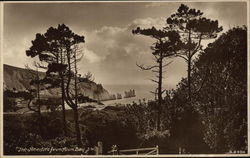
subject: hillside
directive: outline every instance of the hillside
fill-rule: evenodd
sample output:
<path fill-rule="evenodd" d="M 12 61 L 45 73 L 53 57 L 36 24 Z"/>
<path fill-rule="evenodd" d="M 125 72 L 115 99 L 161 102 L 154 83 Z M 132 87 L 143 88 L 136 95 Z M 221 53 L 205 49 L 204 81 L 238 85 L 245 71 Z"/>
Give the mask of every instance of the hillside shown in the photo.
<path fill-rule="evenodd" d="M 8 65 L 4 64 L 3 66 L 4 74 L 4 90 L 8 89 L 12 90 L 15 89 L 19 91 L 24 91 L 33 87 L 29 84 L 31 79 L 31 74 L 28 70 L 21 68 Z M 113 96 L 105 89 L 103 87 L 101 84 L 97 84 L 94 82 L 90 81 L 86 82 L 81 82 L 79 88 L 80 86 L 80 88 L 79 92 L 93 99 L 100 100 L 107 100 L 112 99 Z M 43 96 L 56 96 L 60 95 L 60 90 L 59 88 L 55 88 L 53 89 L 47 90 L 45 89 L 41 92 Z M 45 76 L 45 73 L 41 72 L 40 72 L 39 76 Z"/>

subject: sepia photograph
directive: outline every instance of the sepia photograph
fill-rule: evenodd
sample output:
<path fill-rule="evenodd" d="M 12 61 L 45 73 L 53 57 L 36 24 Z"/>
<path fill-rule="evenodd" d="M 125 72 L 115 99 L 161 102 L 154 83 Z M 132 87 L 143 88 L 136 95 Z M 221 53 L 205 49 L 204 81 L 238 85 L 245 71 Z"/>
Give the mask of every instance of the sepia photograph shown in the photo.
<path fill-rule="evenodd" d="M 245 0 L 225 1 L 170 1 L 62 1 L 40 2 L 31 1 L 15 2 L 1 2 L 1 59 L 1 107 L 0 116 L 1 134 L 0 138 L 1 148 L 0 157 L 31 156 L 35 157 L 72 156 L 87 157 L 92 155 L 100 157 L 149 156 L 155 157 L 164 156 L 217 156 L 249 156 L 249 119 L 248 98 L 249 6 L 249 1 Z"/>

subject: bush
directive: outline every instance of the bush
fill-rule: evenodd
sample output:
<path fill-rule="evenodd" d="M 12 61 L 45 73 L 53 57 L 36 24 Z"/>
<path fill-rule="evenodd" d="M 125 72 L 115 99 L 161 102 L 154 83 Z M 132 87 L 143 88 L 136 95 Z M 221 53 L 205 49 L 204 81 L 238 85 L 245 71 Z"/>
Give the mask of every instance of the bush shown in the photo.
<path fill-rule="evenodd" d="M 128 120 L 126 115 L 123 110 L 117 111 L 117 107 L 116 110 L 107 110 L 97 111 L 99 110 L 93 111 L 89 111 L 88 113 L 84 113 L 81 118 L 80 123 L 85 126 L 84 135 L 85 135 L 87 140 L 88 140 L 88 146 L 95 146 L 98 141 L 102 141 L 104 145 L 103 150 L 104 154 L 106 154 L 110 150 L 112 145 L 118 145 L 119 148 L 122 149 L 134 148 L 138 146 L 139 140 L 137 137 L 136 132 L 133 125 Z"/>

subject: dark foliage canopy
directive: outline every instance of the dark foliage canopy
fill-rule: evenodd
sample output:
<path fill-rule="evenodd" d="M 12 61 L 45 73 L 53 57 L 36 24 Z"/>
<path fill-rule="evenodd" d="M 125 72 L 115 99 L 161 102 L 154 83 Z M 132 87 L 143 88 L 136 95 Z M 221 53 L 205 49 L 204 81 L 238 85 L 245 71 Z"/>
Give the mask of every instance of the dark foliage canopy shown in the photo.
<path fill-rule="evenodd" d="M 57 28 L 50 27 L 47 31 L 47 32 L 43 34 L 38 33 L 36 36 L 35 40 L 32 41 L 32 46 L 26 51 L 26 55 L 32 57 L 38 56 L 40 60 L 49 64 L 48 68 L 48 72 L 62 71 L 66 69 L 66 65 L 61 63 L 60 65 L 59 63 L 59 59 L 63 58 L 61 56 L 60 58 L 60 53 L 63 53 L 71 51 L 73 46 L 76 44 L 83 43 L 85 42 L 84 37 L 85 36 L 80 36 L 72 32 L 73 31 L 69 29 L 69 27 L 64 24 L 59 24 Z"/>

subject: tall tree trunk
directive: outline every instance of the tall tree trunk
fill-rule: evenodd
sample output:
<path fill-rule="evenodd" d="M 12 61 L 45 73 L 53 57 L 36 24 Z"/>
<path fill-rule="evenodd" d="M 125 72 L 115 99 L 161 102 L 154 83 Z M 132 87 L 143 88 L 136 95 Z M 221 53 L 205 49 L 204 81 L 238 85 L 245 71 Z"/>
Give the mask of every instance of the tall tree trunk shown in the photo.
<path fill-rule="evenodd" d="M 77 86 L 78 82 L 77 84 L 78 78 L 77 79 L 78 75 L 77 66 L 76 62 L 77 64 L 76 57 L 76 51 L 74 51 L 74 62 L 75 66 L 74 64 L 75 70 L 75 79 L 74 77 L 75 81 L 74 85 L 75 87 L 74 86 L 75 90 L 75 107 L 74 111 L 75 119 L 75 126 L 77 137 L 78 147 L 82 147 L 81 130 L 80 132 L 79 124 L 78 109 L 78 88 Z"/>
<path fill-rule="evenodd" d="M 37 100 L 38 106 L 38 111 L 37 109 L 39 117 L 41 116 L 41 112 L 40 99 L 40 84 L 41 83 L 37 83 L 37 98 L 38 102 Z M 38 82 L 39 82 L 40 78 L 39 77 L 39 72 L 37 67 L 36 72 L 36 77 Z"/>
<path fill-rule="evenodd" d="M 62 113 L 63 123 L 64 135 L 67 136 L 68 135 L 67 130 L 66 121 L 65 106 L 65 101 L 64 103 L 65 97 L 64 82 L 64 80 L 62 76 L 61 79 L 61 88 L 62 98 L 61 97 L 62 104 Z"/>
<path fill-rule="evenodd" d="M 37 105 L 38 103 L 37 107 L 38 105 L 37 113 L 38 113 L 39 129 L 40 135 L 43 136 L 42 123 L 41 107 L 40 102 L 40 83 L 37 83 Z M 36 73 L 37 77 L 36 75 L 37 79 L 38 82 L 40 78 L 39 77 L 39 72 L 37 67 Z"/>
<path fill-rule="evenodd" d="M 81 133 L 79 125 L 79 120 L 78 111 L 77 107 L 73 109 L 74 113 L 75 127 L 76 135 L 77 139 L 77 143 L 78 147 L 83 147 L 81 136 Z"/>
<path fill-rule="evenodd" d="M 62 104 L 62 111 L 63 125 L 64 135 L 66 136 L 68 135 L 67 130 L 66 120 L 65 107 L 65 88 L 64 81 L 64 77 L 61 71 L 60 74 L 59 73 L 61 80 L 61 90 L 62 96 L 61 100 Z M 61 64 L 64 64 L 63 57 L 63 53 L 61 49 L 60 54 Z"/>
<path fill-rule="evenodd" d="M 74 98 L 75 102 L 73 102 L 72 97 L 70 95 L 70 86 L 71 78 L 72 74 L 71 69 L 73 70 L 73 68 L 71 66 L 72 61 L 70 60 L 72 59 L 70 55 L 70 51 L 68 49 L 67 51 L 67 56 L 68 72 L 68 76 L 66 88 L 65 90 L 66 94 L 65 100 L 69 105 L 72 109 L 74 113 L 75 129 L 76 134 L 77 142 L 78 147 L 83 147 L 81 137 L 81 133 L 79 125 L 78 107 L 77 98 L 78 97 L 77 90 L 77 75 L 76 62 L 76 58 L 74 58 L 75 66 L 75 84 L 74 91 L 75 89 L 75 96 Z"/>
<path fill-rule="evenodd" d="M 192 98 L 191 83 L 191 78 L 192 64 L 191 66 L 192 62 L 191 48 L 190 50 L 190 48 L 192 43 L 191 34 L 191 30 L 189 30 L 188 41 L 190 45 L 188 49 L 188 71 L 187 69 L 188 73 L 188 96 L 189 108 L 191 108 L 192 104 Z"/>
<path fill-rule="evenodd" d="M 43 136 L 42 125 L 42 117 L 41 112 L 40 97 L 40 87 L 39 82 L 37 87 L 38 89 L 38 94 L 37 95 L 38 99 L 37 104 L 38 102 L 38 113 L 39 127 L 39 131 L 41 135 L 42 136 Z"/>
<path fill-rule="evenodd" d="M 189 105 L 191 108 L 192 104 L 192 98 L 191 83 L 191 71 L 192 67 L 191 62 L 191 57 L 188 61 L 188 71 L 187 69 L 188 77 L 188 99 Z"/>
<path fill-rule="evenodd" d="M 162 104 L 162 52 L 160 53 L 159 64 L 159 76 L 158 80 L 159 78 L 158 83 L 158 108 L 157 123 L 157 130 L 160 130 L 160 125 L 161 119 L 160 121 L 161 116 Z"/>

